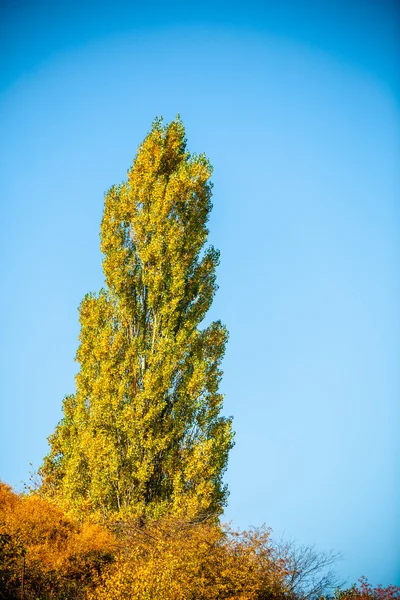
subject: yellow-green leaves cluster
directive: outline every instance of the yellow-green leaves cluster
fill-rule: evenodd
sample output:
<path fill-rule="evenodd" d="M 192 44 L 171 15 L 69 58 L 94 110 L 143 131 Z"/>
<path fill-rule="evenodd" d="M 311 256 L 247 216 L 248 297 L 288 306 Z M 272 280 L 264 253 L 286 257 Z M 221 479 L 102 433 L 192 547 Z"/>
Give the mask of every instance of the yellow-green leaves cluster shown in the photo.
<path fill-rule="evenodd" d="M 64 417 L 50 439 L 51 450 L 42 468 L 44 490 L 60 499 L 72 511 L 111 515 L 118 513 L 156 517 L 166 512 L 193 516 L 218 514 L 225 503 L 227 492 L 222 480 L 233 438 L 230 419 L 221 417 L 222 397 L 218 390 L 221 375 L 220 366 L 227 338 L 227 331 L 218 321 L 201 330 L 200 325 L 211 304 L 216 287 L 214 274 L 220 255 L 213 247 L 205 247 L 208 231 L 206 226 L 211 208 L 211 166 L 204 155 L 191 155 L 187 152 L 184 127 L 177 118 L 166 127 L 158 119 L 139 149 L 126 181 L 107 192 L 101 230 L 101 246 L 106 287 L 99 295 L 87 295 L 80 306 L 81 333 L 77 359 L 80 364 L 76 394 L 64 400 Z"/>

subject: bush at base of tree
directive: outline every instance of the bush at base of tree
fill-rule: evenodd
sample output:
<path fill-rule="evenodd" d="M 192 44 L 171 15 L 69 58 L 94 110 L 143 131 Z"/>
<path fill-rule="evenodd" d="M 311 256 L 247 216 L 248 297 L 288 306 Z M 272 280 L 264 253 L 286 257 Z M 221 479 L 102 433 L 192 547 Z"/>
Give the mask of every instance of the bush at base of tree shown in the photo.
<path fill-rule="evenodd" d="M 268 529 L 262 528 L 239 532 L 212 522 L 191 522 L 176 518 L 165 517 L 156 521 L 126 520 L 97 524 L 88 522 L 78 523 L 51 502 L 34 494 L 19 495 L 0 482 L 0 600 L 21 599 L 22 566 L 24 561 L 24 596 L 25 600 L 251 600 L 391 600 L 400 599 L 400 588 L 395 586 L 373 588 L 364 578 L 359 585 L 334 592 L 335 578 L 327 570 L 335 559 L 335 555 L 318 552 L 313 548 L 283 542 L 277 543 L 272 540 Z"/>
<path fill-rule="evenodd" d="M 400 598 L 400 586 L 390 585 L 386 587 L 379 585 L 375 587 L 372 586 L 365 577 L 361 577 L 358 584 L 344 590 L 338 590 L 335 594 L 335 600 L 395 600 Z"/>
<path fill-rule="evenodd" d="M 92 600 L 191 600 L 212 600 L 216 599 L 249 600 L 283 598 L 285 594 L 285 565 L 283 560 L 274 561 L 274 551 L 269 538 L 270 532 L 266 529 L 240 533 L 208 523 L 190 523 L 179 520 L 164 519 L 144 527 L 126 526 L 123 535 L 125 542 L 125 552 L 121 553 L 114 565 L 102 578 L 102 583 L 88 596 Z"/>
<path fill-rule="evenodd" d="M 66 516 L 60 509 L 47 501 L 35 495 L 20 496 L 12 492 L 8 486 L 0 482 L 0 598 L 8 599 L 21 598 L 22 574 L 24 570 L 24 596 L 26 600 L 71 599 L 78 600 L 85 597 L 87 590 L 94 585 L 96 579 L 113 559 L 116 547 L 116 539 L 114 535 L 99 525 L 87 523 L 80 524 Z"/>
<path fill-rule="evenodd" d="M 269 530 L 263 529 L 239 533 L 210 522 L 193 523 L 175 518 L 165 518 L 147 523 L 136 521 L 121 521 L 104 525 L 88 523 L 77 523 L 51 502 L 36 495 L 16 495 L 6 484 L 0 484 L 0 597 L 8 600 L 21 597 L 21 575 L 24 561 L 24 596 L 26 600 L 109 599 L 211 600 L 217 598 L 248 600 L 282 598 L 286 573 L 284 560 L 275 558 Z"/>

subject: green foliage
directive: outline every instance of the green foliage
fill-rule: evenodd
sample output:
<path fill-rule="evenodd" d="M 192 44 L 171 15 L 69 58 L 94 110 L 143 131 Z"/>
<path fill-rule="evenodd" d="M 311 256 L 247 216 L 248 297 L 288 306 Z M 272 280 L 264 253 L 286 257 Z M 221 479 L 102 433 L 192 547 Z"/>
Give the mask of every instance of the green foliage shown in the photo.
<path fill-rule="evenodd" d="M 210 306 L 216 289 L 215 272 L 220 254 L 212 247 L 205 247 L 208 231 L 206 226 L 211 208 L 211 166 L 204 155 L 191 155 L 187 152 L 184 128 L 180 119 L 165 126 L 157 119 L 150 133 L 139 148 L 126 182 L 112 188 L 106 195 L 101 230 L 101 249 L 104 255 L 103 266 L 107 287 L 97 295 L 87 294 L 80 307 L 81 334 L 77 358 L 81 367 L 76 379 L 76 394 L 64 399 L 64 417 L 50 438 L 50 451 L 41 470 L 44 493 L 59 499 L 68 509 L 80 514 L 98 513 L 109 517 L 118 513 L 154 517 L 169 512 L 194 517 L 219 514 L 226 501 L 227 491 L 222 480 L 233 438 L 231 420 L 220 416 L 223 397 L 218 391 L 227 331 L 218 321 L 201 330 L 201 324 Z"/>

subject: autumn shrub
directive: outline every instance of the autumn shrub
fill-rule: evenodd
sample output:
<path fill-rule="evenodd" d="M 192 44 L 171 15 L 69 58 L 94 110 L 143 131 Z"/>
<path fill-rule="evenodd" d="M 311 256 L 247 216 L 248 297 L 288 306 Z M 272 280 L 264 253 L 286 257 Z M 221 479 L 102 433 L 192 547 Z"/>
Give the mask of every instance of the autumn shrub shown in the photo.
<path fill-rule="evenodd" d="M 271 541 L 270 530 L 264 527 L 240 532 L 219 524 L 217 520 L 192 522 L 174 516 L 146 522 L 144 518 L 136 520 L 122 520 L 100 524 L 87 521 L 77 522 L 55 505 L 38 494 L 17 495 L 7 486 L 0 483 L 0 598 L 10 600 L 21 597 L 21 581 L 23 566 L 25 584 L 24 599 L 81 600 L 209 600 L 220 599 L 243 600 L 314 600 L 328 595 L 335 580 L 328 570 L 336 555 L 320 553 L 313 548 Z M 337 593 L 335 600 L 393 600 L 398 598 L 398 588 L 373 588 L 363 579 L 360 586 Z"/>
<path fill-rule="evenodd" d="M 335 600 L 395 600 L 400 598 L 400 586 L 390 585 L 386 587 L 379 585 L 375 587 L 372 586 L 365 577 L 361 577 L 357 586 L 356 584 L 345 590 L 338 590 L 335 595 Z"/>
<path fill-rule="evenodd" d="M 112 561 L 116 546 L 115 537 L 106 529 L 95 524 L 87 523 L 81 524 L 69 518 L 58 508 L 39 496 L 32 495 L 20 496 L 16 494 L 5 484 L 0 483 L 0 590 L 3 598 L 10 598 L 20 597 L 23 562 L 24 567 L 25 599 L 76 599 L 83 598 L 89 588 L 93 586 L 96 579 Z"/>
<path fill-rule="evenodd" d="M 247 600 L 283 597 L 284 563 L 272 561 L 272 551 L 269 541 L 270 530 L 264 529 L 240 533 L 209 523 L 190 523 L 179 520 L 164 519 L 143 527 L 132 524 L 124 524 L 120 533 L 124 541 L 123 548 L 112 569 L 105 573 L 99 586 L 88 595 L 91 600 L 151 600 L 213 600 L 217 599 Z"/>

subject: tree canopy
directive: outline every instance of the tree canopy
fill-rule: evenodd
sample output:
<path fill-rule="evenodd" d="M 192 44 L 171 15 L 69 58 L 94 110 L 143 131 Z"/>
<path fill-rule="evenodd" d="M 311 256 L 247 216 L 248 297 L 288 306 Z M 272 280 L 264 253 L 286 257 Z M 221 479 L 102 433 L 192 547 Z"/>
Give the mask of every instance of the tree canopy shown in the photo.
<path fill-rule="evenodd" d="M 70 511 L 107 515 L 123 513 L 155 517 L 166 513 L 199 516 L 219 515 L 226 501 L 227 489 L 222 480 L 233 439 L 231 420 L 220 415 L 223 397 L 218 391 L 221 375 L 221 364 L 227 339 L 227 330 L 218 320 L 201 329 L 201 324 L 211 304 L 216 288 L 215 270 L 219 261 L 219 252 L 207 244 L 207 223 L 212 206 L 211 164 L 204 155 L 191 154 L 187 151 L 184 127 L 179 117 L 167 125 L 156 118 L 150 132 L 140 146 L 126 181 L 106 193 L 100 238 L 106 287 L 97 294 L 87 294 L 80 306 L 80 344 L 76 356 L 81 368 L 76 378 L 76 393 L 65 398 L 63 405 L 64 416 L 49 439 L 50 451 L 41 469 L 44 493 L 59 498 Z"/>

